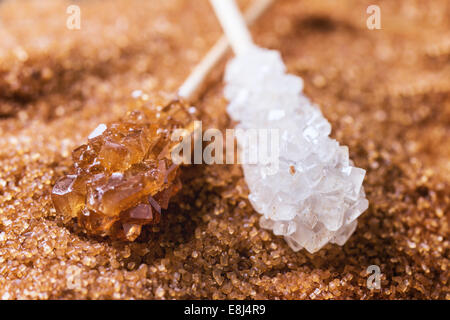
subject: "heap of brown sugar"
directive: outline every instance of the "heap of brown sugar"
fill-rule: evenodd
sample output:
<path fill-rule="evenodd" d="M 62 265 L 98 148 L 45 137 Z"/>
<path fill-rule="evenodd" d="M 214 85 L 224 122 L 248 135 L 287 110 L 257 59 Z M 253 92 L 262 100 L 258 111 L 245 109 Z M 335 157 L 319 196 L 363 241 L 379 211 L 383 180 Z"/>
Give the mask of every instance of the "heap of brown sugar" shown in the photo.
<path fill-rule="evenodd" d="M 183 187 L 171 200 L 158 225 L 142 227 L 141 235 L 134 241 L 118 241 L 109 237 L 85 236 L 76 219 L 61 223 L 51 200 L 52 187 L 60 177 L 72 172 L 71 150 L 86 142 L 86 138 L 99 124 L 115 122 L 126 114 L 124 108 L 133 90 L 140 89 L 150 92 L 174 92 L 222 33 L 208 1 L 171 0 L 145 1 L 135 0 L 79 1 L 82 20 L 80 30 L 66 30 L 64 14 L 69 2 L 36 0 L 20 1 L 0 1 L 0 111 L 3 115 L 0 120 L 0 299 L 450 299 L 450 143 L 450 48 L 449 44 L 450 10 L 449 0 L 377 1 L 381 8 L 382 30 L 368 30 L 366 24 L 366 10 L 373 0 L 311 1 L 288 0 L 276 1 L 272 9 L 251 30 L 257 44 L 281 51 L 288 71 L 305 79 L 305 93 L 318 105 L 333 127 L 332 137 L 349 146 L 355 164 L 368 170 L 364 186 L 371 207 L 362 216 L 354 235 L 343 247 L 329 245 L 313 255 L 303 251 L 294 253 L 282 238 L 260 228 L 257 215 L 248 201 L 248 191 L 239 165 L 191 165 L 178 170 Z M 230 129 L 234 127 L 227 116 L 222 81 L 208 84 L 203 96 L 195 104 L 204 128 Z M 381 289 L 369 289 L 367 267 L 377 265 L 381 270 Z M 239 1 L 243 9 L 253 1 Z M 223 66 L 216 69 L 218 80 Z"/>

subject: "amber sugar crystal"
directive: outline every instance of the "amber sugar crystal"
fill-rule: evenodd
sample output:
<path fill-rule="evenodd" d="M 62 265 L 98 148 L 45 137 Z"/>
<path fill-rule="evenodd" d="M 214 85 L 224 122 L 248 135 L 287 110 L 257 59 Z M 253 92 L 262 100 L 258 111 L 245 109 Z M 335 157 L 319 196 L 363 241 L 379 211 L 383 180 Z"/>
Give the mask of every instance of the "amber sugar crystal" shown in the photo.
<path fill-rule="evenodd" d="M 87 142 L 72 151 L 73 169 L 71 173 L 60 178 L 55 184 L 52 191 L 52 198 L 55 209 L 67 219 L 77 218 L 79 223 L 88 233 L 133 241 L 140 235 L 142 225 L 159 224 L 162 209 L 167 209 L 169 200 L 181 187 L 178 166 L 172 162 L 170 151 L 177 141 L 172 141 L 171 136 L 174 130 L 186 128 L 192 119 L 184 104 L 176 100 L 146 102 L 140 99 L 136 105 L 137 109 L 129 112 L 120 121 L 98 126 L 104 130 L 90 136 Z"/>

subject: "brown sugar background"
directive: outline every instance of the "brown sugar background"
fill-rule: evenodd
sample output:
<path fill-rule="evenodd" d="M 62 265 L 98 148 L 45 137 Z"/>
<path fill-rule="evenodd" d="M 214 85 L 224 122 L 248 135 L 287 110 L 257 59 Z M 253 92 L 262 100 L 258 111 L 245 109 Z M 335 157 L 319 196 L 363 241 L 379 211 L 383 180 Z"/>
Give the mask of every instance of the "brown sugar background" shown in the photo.
<path fill-rule="evenodd" d="M 450 4 L 447 0 L 425 1 L 376 1 L 381 9 L 382 30 L 368 30 L 366 9 L 373 1 L 334 1 L 280 0 L 252 29 L 256 42 L 263 46 L 280 50 L 290 72 L 304 78 L 306 93 L 322 110 L 333 126 L 332 137 L 349 146 L 351 157 L 357 166 L 368 170 L 364 185 L 371 207 L 360 217 L 357 230 L 344 247 L 328 245 L 313 256 L 304 251 L 293 253 L 282 239 L 259 227 L 258 216 L 247 200 L 248 193 L 239 165 L 197 165 L 183 168 L 183 189 L 173 200 L 158 230 L 145 229 L 136 242 L 130 243 L 86 236 L 75 224 L 63 224 L 51 205 L 50 192 L 55 180 L 70 168 L 70 150 L 86 141 L 86 137 L 98 124 L 120 118 L 133 90 L 173 92 L 220 35 L 220 29 L 207 0 L 162 0 L 158 1 L 81 1 L 81 30 L 67 30 L 67 1 L 0 1 L 0 299 L 142 298 L 173 299 L 183 298 L 312 299 L 449 299 L 450 132 Z M 226 102 L 222 97 L 221 64 L 201 99 L 195 103 L 205 127 L 229 128 L 233 126 L 226 114 Z M 381 290 L 368 290 L 366 268 L 378 264 L 382 273 Z"/>

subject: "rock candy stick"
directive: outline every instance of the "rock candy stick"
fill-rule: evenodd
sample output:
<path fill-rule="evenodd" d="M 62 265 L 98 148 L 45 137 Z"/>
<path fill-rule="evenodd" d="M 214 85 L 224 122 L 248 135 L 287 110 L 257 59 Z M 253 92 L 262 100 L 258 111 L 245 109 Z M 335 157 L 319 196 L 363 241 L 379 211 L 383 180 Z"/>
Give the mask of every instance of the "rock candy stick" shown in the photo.
<path fill-rule="evenodd" d="M 260 48 L 254 45 L 234 0 L 210 0 L 237 56 L 228 64 L 225 75 L 226 86 L 224 93 L 229 102 L 227 110 L 232 119 L 239 122 L 238 128 L 247 129 L 274 129 L 279 131 L 277 169 L 273 172 L 274 163 L 262 163 L 250 164 L 243 162 L 243 170 L 250 192 L 249 199 L 255 210 L 262 215 L 260 225 L 264 228 L 270 229 L 277 235 L 283 236 L 291 248 L 296 251 L 304 248 L 313 254 L 329 242 L 343 245 L 354 231 L 357 224 L 356 218 L 369 207 L 362 184 L 365 174 L 365 170 L 355 167 L 349 157 L 348 149 L 329 137 L 331 126 L 319 109 L 302 93 L 303 83 L 301 78 L 287 73 L 279 52 Z M 236 136 L 240 148 L 255 148 L 258 146 L 248 146 L 244 136 Z M 251 151 L 243 150 L 241 155 Z"/>
<path fill-rule="evenodd" d="M 143 225 L 159 224 L 162 209 L 167 209 L 170 199 L 181 187 L 179 176 L 179 166 L 172 162 L 170 152 L 178 142 L 171 141 L 172 133 L 178 129 L 186 129 L 191 132 L 193 117 L 187 104 L 178 100 L 153 99 L 149 101 L 137 90 L 131 110 L 119 121 L 108 124 L 101 124 L 89 135 L 87 143 L 72 151 L 73 166 L 71 173 L 57 180 L 52 191 L 52 199 L 56 210 L 68 220 L 75 218 L 87 233 L 133 241 L 139 236 Z M 213 48 L 199 64 L 179 89 L 178 95 L 186 100 L 191 99 L 206 77 L 226 52 L 228 45 L 225 38 L 221 38 Z M 247 11 L 247 21 L 252 24 L 264 11 L 273 0 L 259 0 Z"/>

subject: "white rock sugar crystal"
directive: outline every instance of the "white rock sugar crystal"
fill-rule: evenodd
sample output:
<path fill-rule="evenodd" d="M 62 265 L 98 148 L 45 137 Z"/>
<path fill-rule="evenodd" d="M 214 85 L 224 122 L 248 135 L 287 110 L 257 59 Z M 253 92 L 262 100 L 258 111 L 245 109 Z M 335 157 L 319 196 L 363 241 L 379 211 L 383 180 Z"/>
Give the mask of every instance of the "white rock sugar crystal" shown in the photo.
<path fill-rule="evenodd" d="M 238 128 L 247 129 L 279 129 L 279 148 L 278 169 L 275 174 L 267 174 L 267 163 L 243 163 L 244 175 L 250 190 L 249 198 L 256 211 L 262 215 L 260 222 L 261 227 L 270 229 L 277 235 L 283 236 L 291 248 L 295 251 L 304 248 L 313 254 L 329 242 L 343 245 L 357 227 L 357 217 L 369 207 L 362 184 L 366 171 L 353 166 L 353 162 L 349 158 L 348 147 L 339 145 L 337 141 L 329 137 L 331 126 L 319 109 L 302 94 L 303 84 L 302 79 L 293 75 L 286 74 L 286 68 L 278 52 L 255 47 L 244 54 L 236 56 L 227 66 L 225 78 L 226 83 L 225 96 L 229 100 L 228 111 L 233 120 L 238 121 Z M 244 137 L 237 136 L 238 144 L 241 149 L 245 146 Z M 241 157 L 246 151 L 241 150 Z"/>

